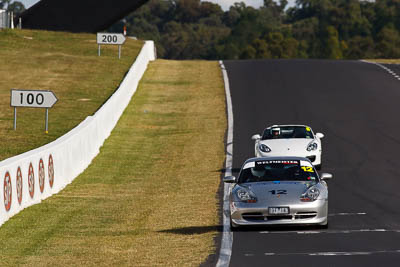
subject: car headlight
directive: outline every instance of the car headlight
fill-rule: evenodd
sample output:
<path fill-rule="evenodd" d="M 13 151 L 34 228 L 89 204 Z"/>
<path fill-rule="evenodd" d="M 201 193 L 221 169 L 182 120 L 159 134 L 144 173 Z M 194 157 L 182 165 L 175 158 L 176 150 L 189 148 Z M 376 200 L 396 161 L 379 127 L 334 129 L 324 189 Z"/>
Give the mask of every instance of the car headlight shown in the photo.
<path fill-rule="evenodd" d="M 320 194 L 319 188 L 318 190 L 316 187 L 310 187 L 306 192 L 301 195 L 300 200 L 304 202 L 311 202 L 316 201 Z"/>
<path fill-rule="evenodd" d="M 259 144 L 258 149 L 259 147 L 259 150 L 266 153 L 271 152 L 271 150 L 267 145 L 263 144 Z"/>
<path fill-rule="evenodd" d="M 257 199 L 255 195 L 250 189 L 244 188 L 242 187 L 236 191 L 236 194 L 238 198 L 241 202 L 252 203 L 258 202 L 257 201 Z"/>
<path fill-rule="evenodd" d="M 316 142 L 312 142 L 310 143 L 309 143 L 307 147 L 307 151 L 313 151 L 317 149 L 318 148 L 318 144 Z"/>

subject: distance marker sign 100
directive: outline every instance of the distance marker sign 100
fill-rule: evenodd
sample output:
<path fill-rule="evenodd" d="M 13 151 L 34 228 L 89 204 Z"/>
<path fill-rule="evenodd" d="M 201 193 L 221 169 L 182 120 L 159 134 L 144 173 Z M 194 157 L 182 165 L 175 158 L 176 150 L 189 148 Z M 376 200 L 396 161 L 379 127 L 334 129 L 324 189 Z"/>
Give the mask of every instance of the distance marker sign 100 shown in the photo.
<path fill-rule="evenodd" d="M 48 109 L 52 107 L 58 100 L 55 95 L 52 91 L 42 90 L 29 90 L 11 89 L 11 101 L 10 105 L 14 108 L 14 130 L 16 130 L 17 110 L 15 108 L 20 107 L 46 108 L 45 126 L 45 130 L 48 134 Z"/>
<path fill-rule="evenodd" d="M 34 90 L 25 90 L 11 89 L 11 107 L 24 107 L 47 108 L 51 108 L 58 100 L 55 95 L 52 91 Z"/>

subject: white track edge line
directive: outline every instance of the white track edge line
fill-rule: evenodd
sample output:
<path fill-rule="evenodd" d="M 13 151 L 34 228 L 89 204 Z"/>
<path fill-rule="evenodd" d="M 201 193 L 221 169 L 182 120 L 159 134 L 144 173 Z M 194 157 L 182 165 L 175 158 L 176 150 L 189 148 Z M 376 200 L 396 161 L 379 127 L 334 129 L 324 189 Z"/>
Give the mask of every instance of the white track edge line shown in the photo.
<path fill-rule="evenodd" d="M 303 234 L 301 235 L 310 234 L 344 234 L 365 233 L 378 233 L 376 232 L 383 233 L 400 233 L 400 229 L 355 229 L 351 230 L 320 230 L 322 231 L 314 230 L 294 231 L 278 231 L 274 232 L 270 231 L 261 231 L 258 233 L 263 234 L 270 234 L 274 235 L 281 234 Z"/>
<path fill-rule="evenodd" d="M 264 253 L 264 256 L 295 256 L 299 255 L 308 256 L 366 256 L 374 254 L 396 253 L 400 253 L 400 250 L 384 250 L 378 251 L 380 250 L 376 251 L 362 251 L 348 252 L 344 251 L 330 252 L 314 252 L 312 253 L 308 252 L 300 253 L 295 252 L 293 253 L 276 253 L 270 252 Z M 255 256 L 253 255 L 244 255 L 247 256 Z"/>
<path fill-rule="evenodd" d="M 372 64 L 376 65 L 388 72 L 388 73 L 393 75 L 396 79 L 400 80 L 400 77 L 396 74 L 398 73 L 396 73 L 389 68 L 381 64 L 382 63 L 375 62 L 364 60 L 360 60 L 360 61 L 365 63 Z"/>
<path fill-rule="evenodd" d="M 231 185 L 224 183 L 223 210 L 223 230 L 220 251 L 218 261 L 216 265 L 218 267 L 222 267 L 229 266 L 231 256 L 232 252 L 233 234 L 230 229 L 229 202 L 229 193 L 231 189 Z M 226 153 L 225 172 L 225 176 L 232 176 L 233 150 L 233 118 L 232 103 L 228 76 L 223 61 L 219 61 L 220 66 L 222 71 L 225 89 L 227 110 L 228 124 L 228 128 L 226 144 Z"/>

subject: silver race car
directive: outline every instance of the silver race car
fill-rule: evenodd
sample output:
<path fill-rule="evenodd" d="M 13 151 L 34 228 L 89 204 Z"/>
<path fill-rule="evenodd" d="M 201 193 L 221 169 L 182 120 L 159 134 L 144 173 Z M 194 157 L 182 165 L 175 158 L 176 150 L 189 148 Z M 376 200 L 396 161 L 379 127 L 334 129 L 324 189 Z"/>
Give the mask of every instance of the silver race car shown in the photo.
<path fill-rule="evenodd" d="M 308 126 L 302 125 L 274 125 L 265 129 L 261 135 L 257 134 L 252 136 L 252 138 L 255 142 L 255 157 L 288 156 L 307 157 L 318 170 L 321 168 L 321 162 L 322 148 L 321 139 L 325 136 L 321 133 L 313 133 L 312 129 Z"/>
<path fill-rule="evenodd" d="M 231 228 L 247 225 L 273 225 L 277 224 L 282 225 L 288 224 L 309 225 L 318 225 L 324 228 L 328 226 L 328 187 L 325 180 L 333 178 L 331 174 L 325 173 L 318 175 L 309 159 L 298 157 L 269 157 L 267 158 L 252 158 L 247 160 L 242 167 L 238 178 L 230 176 L 224 178 L 225 183 L 235 183 L 230 194 L 230 212 Z"/>

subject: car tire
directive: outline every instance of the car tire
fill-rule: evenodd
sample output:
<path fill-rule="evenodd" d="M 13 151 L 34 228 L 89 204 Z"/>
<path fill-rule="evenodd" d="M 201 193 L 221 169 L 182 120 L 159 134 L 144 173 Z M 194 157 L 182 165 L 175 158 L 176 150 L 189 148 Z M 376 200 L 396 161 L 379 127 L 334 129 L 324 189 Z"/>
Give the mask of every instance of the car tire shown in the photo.
<path fill-rule="evenodd" d="M 320 165 L 315 165 L 316 170 L 321 170 L 322 166 L 322 164 L 318 164 Z"/>

